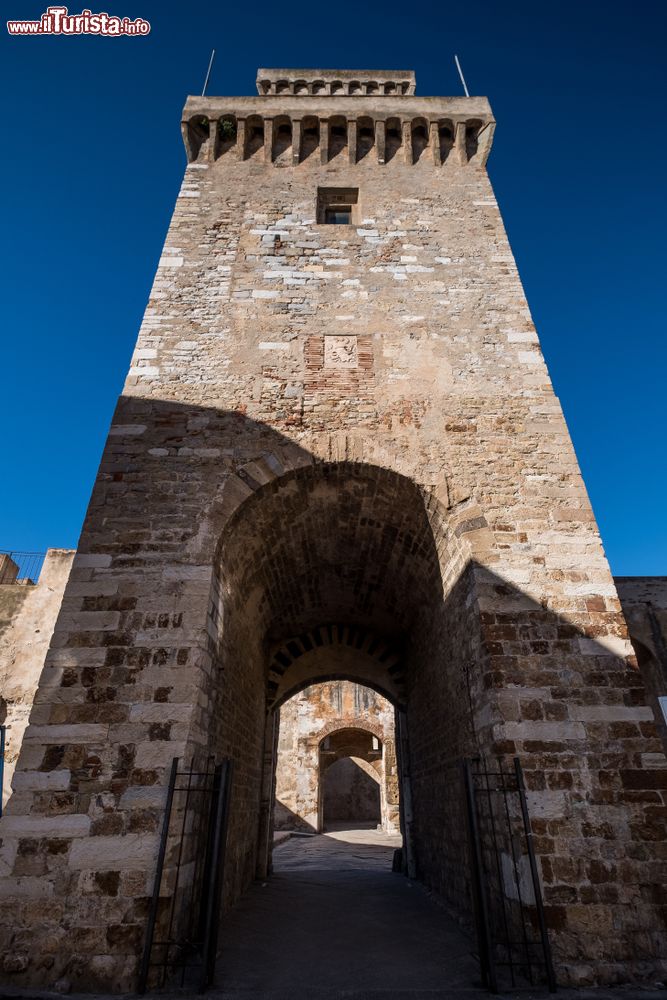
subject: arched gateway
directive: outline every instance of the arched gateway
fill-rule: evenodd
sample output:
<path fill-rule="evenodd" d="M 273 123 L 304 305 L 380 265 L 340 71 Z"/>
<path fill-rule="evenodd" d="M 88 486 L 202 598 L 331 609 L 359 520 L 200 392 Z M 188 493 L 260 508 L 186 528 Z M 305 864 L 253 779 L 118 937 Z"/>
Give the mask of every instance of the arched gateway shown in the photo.
<path fill-rule="evenodd" d="M 465 603 L 474 589 L 474 567 L 464 521 L 458 536 L 449 524 L 447 513 L 432 492 L 395 472 L 362 462 L 314 462 L 270 479 L 239 505 L 223 529 L 217 553 L 211 604 L 209 637 L 216 640 L 206 699 L 210 714 L 203 727 L 207 749 L 237 761 L 238 806 L 232 817 L 232 866 L 239 880 L 238 891 L 256 870 L 265 875 L 268 867 L 275 709 L 294 693 L 317 681 L 347 678 L 374 688 L 395 703 L 405 740 L 414 715 L 411 785 L 429 787 L 428 798 L 437 791 L 420 761 L 443 762 L 476 750 L 475 717 L 489 699 L 480 675 L 470 677 L 469 665 L 479 661 L 479 615 Z M 427 804 L 421 817 L 418 791 L 414 825 L 433 850 L 441 832 L 431 826 Z M 429 733 L 434 702 L 433 671 L 438 677 L 437 691 L 442 701 L 440 723 Z M 257 844 L 258 763 L 265 753 L 261 817 Z"/>
<path fill-rule="evenodd" d="M 386 694 L 398 706 L 400 786 L 408 869 L 455 905 L 468 897 L 471 875 L 459 852 L 462 820 L 451 794 L 451 769 L 461 756 L 519 756 L 525 773 L 537 864 L 560 979 L 603 983 L 659 971 L 665 948 L 659 869 L 667 770 L 566 426 L 550 382 L 486 170 L 495 121 L 484 98 L 419 98 L 410 73 L 355 74 L 350 92 L 334 86 L 346 73 L 294 74 L 261 70 L 260 98 L 188 98 L 182 127 L 189 161 L 124 391 L 119 400 L 0 830 L 3 978 L 15 984 L 50 985 L 63 976 L 80 989 L 125 990 L 135 984 L 171 758 L 210 754 L 235 761 L 226 871 L 226 901 L 232 902 L 268 863 L 277 706 L 307 684 L 335 678 L 357 681 Z M 443 155 L 442 122 L 451 138 Z"/>

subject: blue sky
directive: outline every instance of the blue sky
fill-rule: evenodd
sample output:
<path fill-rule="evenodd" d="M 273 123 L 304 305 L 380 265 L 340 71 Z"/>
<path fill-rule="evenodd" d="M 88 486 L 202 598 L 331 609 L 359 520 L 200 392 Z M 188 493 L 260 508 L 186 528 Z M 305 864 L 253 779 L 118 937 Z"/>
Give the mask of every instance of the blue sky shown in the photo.
<path fill-rule="evenodd" d="M 614 573 L 667 574 L 664 293 L 666 216 L 664 107 L 666 92 L 664 45 L 667 5 L 655 0 L 628 3 L 468 0 L 464 3 L 379 2 L 212 4 L 107 0 L 99 7 L 89 8 L 151 21 L 151 35 L 135 39 L 2 37 L 0 64 L 6 101 L 0 184 L 3 192 L 2 291 L 0 548 L 27 550 L 76 545 L 117 394 L 121 388 L 184 167 L 178 117 L 186 94 L 200 92 L 211 48 L 218 49 L 209 94 L 252 94 L 257 66 L 414 68 L 422 95 L 461 93 L 452 54 L 459 53 L 471 93 L 489 95 L 498 123 L 489 168 L 557 392 L 561 399 Z M 5 17 L 37 19 L 47 4 L 6 0 Z"/>

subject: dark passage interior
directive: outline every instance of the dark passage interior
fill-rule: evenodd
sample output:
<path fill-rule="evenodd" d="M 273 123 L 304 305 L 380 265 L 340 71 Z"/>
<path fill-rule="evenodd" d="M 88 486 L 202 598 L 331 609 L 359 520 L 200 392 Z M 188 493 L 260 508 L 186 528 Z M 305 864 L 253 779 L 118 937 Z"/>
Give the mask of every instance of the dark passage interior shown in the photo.
<path fill-rule="evenodd" d="M 343 678 L 372 687 L 397 707 L 400 786 L 410 820 L 405 855 L 406 868 L 435 887 L 457 893 L 468 906 L 467 888 L 459 859 L 442 845 L 449 834 L 460 841 L 460 820 L 445 808 L 446 793 L 437 787 L 447 761 L 473 747 L 471 708 L 480 696 L 481 681 L 468 668 L 479 659 L 479 624 L 471 601 L 472 571 L 456 539 L 447 534 L 438 510 L 410 480 L 380 467 L 342 462 L 306 466 L 260 487 L 242 504 L 224 532 L 218 551 L 219 578 L 211 598 L 211 625 L 217 635 L 216 667 L 211 680 L 209 736 L 212 753 L 237 761 L 229 835 L 227 900 L 235 900 L 255 875 L 269 871 L 277 723 L 275 709 L 296 692 L 316 682 Z"/>

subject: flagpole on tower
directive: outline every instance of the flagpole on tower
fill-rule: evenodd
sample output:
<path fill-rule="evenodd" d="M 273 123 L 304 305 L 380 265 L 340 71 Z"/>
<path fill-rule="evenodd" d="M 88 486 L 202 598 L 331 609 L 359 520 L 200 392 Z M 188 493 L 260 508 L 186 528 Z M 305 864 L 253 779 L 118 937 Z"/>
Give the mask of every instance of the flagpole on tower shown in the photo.
<path fill-rule="evenodd" d="M 457 69 L 463 86 L 464 92 L 466 97 L 470 96 L 463 73 L 461 67 L 459 60 L 457 55 L 455 53 L 454 57 Z"/>
<path fill-rule="evenodd" d="M 211 55 L 206 76 L 201 96 L 205 96 L 206 91 L 208 84 L 213 63 L 215 54 L 215 49 L 213 49 Z"/>

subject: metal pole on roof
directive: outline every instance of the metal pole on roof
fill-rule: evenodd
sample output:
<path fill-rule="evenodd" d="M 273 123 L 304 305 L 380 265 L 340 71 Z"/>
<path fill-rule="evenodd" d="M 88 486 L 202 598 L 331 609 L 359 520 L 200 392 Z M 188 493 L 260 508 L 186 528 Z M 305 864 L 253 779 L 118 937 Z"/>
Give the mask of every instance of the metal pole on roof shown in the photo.
<path fill-rule="evenodd" d="M 463 73 L 461 67 L 459 60 L 457 55 L 455 53 L 454 57 L 457 69 L 463 86 L 464 92 L 466 97 L 470 96 Z"/>
<path fill-rule="evenodd" d="M 206 76 L 201 96 L 205 96 L 206 91 L 208 84 L 213 63 L 215 54 L 215 49 L 213 49 L 211 55 Z"/>

